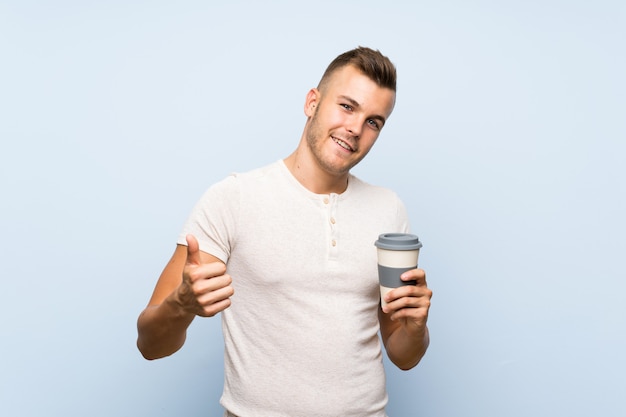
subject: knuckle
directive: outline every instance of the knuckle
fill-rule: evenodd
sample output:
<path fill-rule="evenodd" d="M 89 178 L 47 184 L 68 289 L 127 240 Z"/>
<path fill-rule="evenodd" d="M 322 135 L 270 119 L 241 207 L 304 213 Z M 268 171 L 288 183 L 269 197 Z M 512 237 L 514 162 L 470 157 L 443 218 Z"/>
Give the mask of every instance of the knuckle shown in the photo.
<path fill-rule="evenodd" d="M 189 279 L 189 281 L 193 283 L 194 282 L 198 281 L 201 277 L 201 276 L 200 272 L 196 269 L 186 270 L 186 274 Z"/>
<path fill-rule="evenodd" d="M 205 313 L 207 317 L 212 317 L 230 306 L 230 301 L 228 298 L 217 303 L 211 304 L 211 305 L 204 308 L 204 313 Z"/>
<path fill-rule="evenodd" d="M 204 292 L 198 285 L 192 285 L 191 289 L 194 296 L 197 297 L 201 296 Z"/>
<path fill-rule="evenodd" d="M 211 269 L 212 275 L 217 277 L 218 276 L 226 275 L 225 274 L 226 270 L 226 266 L 222 263 L 220 262 L 214 262 L 210 264 L 209 264 Z"/>
<path fill-rule="evenodd" d="M 228 297 L 232 297 L 230 296 L 234 295 L 234 288 L 232 286 L 228 286 L 227 289 L 227 293 Z"/>

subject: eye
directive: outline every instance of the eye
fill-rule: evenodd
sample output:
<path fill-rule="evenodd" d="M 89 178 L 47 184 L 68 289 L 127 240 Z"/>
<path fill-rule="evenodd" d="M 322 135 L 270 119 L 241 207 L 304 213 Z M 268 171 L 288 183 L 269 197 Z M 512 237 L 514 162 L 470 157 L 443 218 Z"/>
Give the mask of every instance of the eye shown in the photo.
<path fill-rule="evenodd" d="M 352 112 L 353 108 L 351 105 L 342 103 L 342 104 L 339 105 L 341 106 L 345 109 Z"/>
<path fill-rule="evenodd" d="M 377 130 L 381 129 L 380 128 L 380 126 L 379 122 L 373 119 L 368 119 L 367 122 L 367 124 L 371 126 L 373 128 Z"/>

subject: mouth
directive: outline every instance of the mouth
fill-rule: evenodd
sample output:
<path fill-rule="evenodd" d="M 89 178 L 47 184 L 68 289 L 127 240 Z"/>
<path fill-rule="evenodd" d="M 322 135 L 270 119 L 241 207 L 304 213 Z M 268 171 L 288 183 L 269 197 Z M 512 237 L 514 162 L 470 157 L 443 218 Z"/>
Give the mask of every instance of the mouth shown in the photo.
<path fill-rule="evenodd" d="M 346 150 L 350 152 L 355 152 L 355 149 L 347 142 L 339 138 L 332 136 L 331 135 L 332 140 L 340 146 Z"/>

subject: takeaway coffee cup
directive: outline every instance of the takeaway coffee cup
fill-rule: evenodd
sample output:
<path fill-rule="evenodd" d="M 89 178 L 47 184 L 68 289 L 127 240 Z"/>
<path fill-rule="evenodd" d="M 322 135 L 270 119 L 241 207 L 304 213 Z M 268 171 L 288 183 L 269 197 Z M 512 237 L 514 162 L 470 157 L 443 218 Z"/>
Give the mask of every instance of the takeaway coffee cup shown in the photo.
<path fill-rule="evenodd" d="M 417 268 L 419 252 L 422 244 L 416 235 L 403 233 L 386 233 L 380 235 L 375 244 L 377 248 L 378 260 L 378 267 L 381 298 L 381 305 L 385 307 L 386 303 L 383 299 L 387 292 L 395 288 L 405 285 L 415 285 L 416 281 L 402 281 L 399 276 L 406 271 Z"/>

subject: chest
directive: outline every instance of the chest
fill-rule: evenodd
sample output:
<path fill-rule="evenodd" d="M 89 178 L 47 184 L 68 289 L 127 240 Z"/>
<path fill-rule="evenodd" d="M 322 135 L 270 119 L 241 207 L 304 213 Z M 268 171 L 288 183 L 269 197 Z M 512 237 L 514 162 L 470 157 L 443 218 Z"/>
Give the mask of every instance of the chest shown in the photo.
<path fill-rule="evenodd" d="M 308 292 L 317 291 L 336 292 L 361 291 L 365 294 L 376 293 L 378 284 L 375 242 L 379 234 L 390 230 L 396 219 L 389 213 L 382 213 L 378 210 L 364 210 L 342 200 L 334 195 L 305 200 L 274 196 L 257 205 L 249 204 L 240 212 L 237 225 L 238 235 L 234 242 L 229 263 L 239 274 L 238 280 L 245 281 L 247 286 L 269 285 L 278 290 L 285 286 L 299 288 Z"/>

